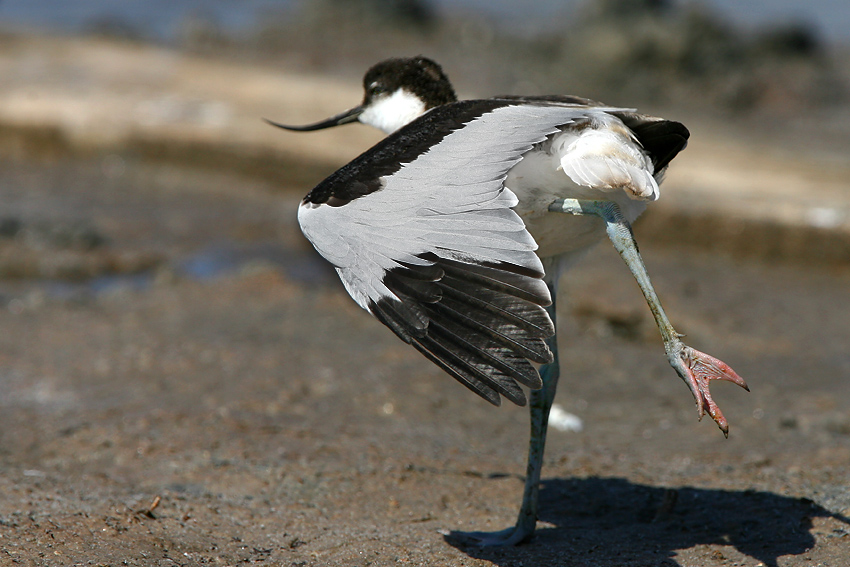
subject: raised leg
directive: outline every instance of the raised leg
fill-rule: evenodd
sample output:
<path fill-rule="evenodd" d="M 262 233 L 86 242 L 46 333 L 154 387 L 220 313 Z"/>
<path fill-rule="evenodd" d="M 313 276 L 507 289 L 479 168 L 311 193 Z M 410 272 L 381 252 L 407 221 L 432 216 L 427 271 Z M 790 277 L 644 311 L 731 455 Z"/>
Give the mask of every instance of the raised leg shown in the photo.
<path fill-rule="evenodd" d="M 667 317 L 649 278 L 630 225 L 616 204 L 610 201 L 563 199 L 550 205 L 549 211 L 581 215 L 596 215 L 605 220 L 608 237 L 631 271 L 644 295 L 661 334 L 669 362 L 693 392 L 700 420 L 706 411 L 722 430 L 728 437 L 728 422 L 710 395 L 709 384 L 711 380 L 724 380 L 733 382 L 748 390 L 745 381 L 727 365 L 721 361 L 684 344 Z"/>
<path fill-rule="evenodd" d="M 449 532 L 446 536 L 466 544 L 482 546 L 516 545 L 530 539 L 534 534 L 538 513 L 539 489 L 550 409 L 555 396 L 560 371 L 558 359 L 557 333 L 546 341 L 554 355 L 554 361 L 539 368 L 543 385 L 541 389 L 531 391 L 529 403 L 531 426 L 527 467 L 523 498 L 516 525 L 504 530 L 493 532 Z M 547 310 L 557 329 L 555 302 L 557 293 L 557 286 L 554 282 L 549 284 L 552 303 Z"/>

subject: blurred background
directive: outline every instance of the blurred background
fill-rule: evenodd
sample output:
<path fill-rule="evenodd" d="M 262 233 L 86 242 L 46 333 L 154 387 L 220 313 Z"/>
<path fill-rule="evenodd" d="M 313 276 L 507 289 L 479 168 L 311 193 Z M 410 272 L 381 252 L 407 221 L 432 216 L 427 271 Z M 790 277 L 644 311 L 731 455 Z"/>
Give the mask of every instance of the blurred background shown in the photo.
<path fill-rule="evenodd" d="M 586 0 L 537 2 L 530 6 L 504 1 L 450 0 L 167 0 L 145 2 L 0 0 L 0 156 L 34 159 L 81 158 L 98 161 L 113 181 L 135 164 L 166 163 L 243 174 L 274 184 L 277 191 L 297 195 L 380 138 L 378 133 L 352 126 L 296 137 L 263 125 L 262 117 L 290 123 L 308 123 L 351 107 L 362 98 L 360 83 L 365 68 L 386 57 L 422 54 L 441 62 L 462 98 L 500 94 L 574 94 L 685 121 L 695 136 L 670 173 L 665 198 L 642 223 L 645 237 L 749 255 L 846 262 L 850 254 L 846 241 L 850 226 L 846 180 L 850 137 L 850 7 L 840 0 L 735 2 L 727 0 Z M 136 270 L 148 271 L 156 250 L 148 250 Z M 673 221 L 681 228 L 676 234 L 667 228 Z M 10 232 L 21 223 L 10 216 Z"/>
<path fill-rule="evenodd" d="M 737 2 L 729 0 L 551 0 L 520 6 L 514 2 L 473 0 L 245 0 L 121 2 L 94 0 L 80 2 L 5 0 L 0 4 L 0 25 L 8 32 L 18 30 L 152 43 L 187 52 L 262 61 L 286 71 L 312 71 L 358 78 L 363 68 L 390 55 L 425 53 L 444 63 L 464 89 L 505 93 L 581 92 L 620 104 L 691 104 L 696 108 L 747 111 L 758 109 L 789 112 L 843 102 L 846 98 L 847 48 L 850 43 L 850 8 L 842 0 Z"/>
<path fill-rule="evenodd" d="M 303 565 L 428 564 L 453 565 L 563 565 L 563 556 L 593 565 L 779 565 L 846 564 L 850 487 L 850 7 L 848 0 L 578 0 L 526 2 L 503 0 L 0 0 L 0 529 L 0 555 L 28 565 L 51 565 L 44 553 L 64 553 L 64 564 L 173 564 L 262 562 Z M 693 346 L 725 360 L 750 383 L 750 395 L 718 385 L 712 390 L 733 427 L 727 442 L 708 419 L 697 425 L 690 395 L 666 364 L 652 317 L 618 255 L 605 242 L 567 277 L 561 309 L 563 383 L 558 401 L 584 425 L 581 431 L 552 431 L 547 451 L 546 486 L 545 534 L 536 544 L 493 554 L 452 548 L 434 534 L 445 527 L 501 528 L 512 521 L 521 488 L 527 420 L 523 408 L 491 408 L 448 379 L 352 303 L 333 272 L 301 236 L 294 217 L 299 201 L 317 182 L 380 139 L 381 133 L 356 125 L 308 134 L 286 133 L 263 124 L 262 117 L 290 124 L 315 122 L 360 103 L 364 70 L 382 58 L 420 54 L 440 62 L 462 98 L 510 94 L 573 94 L 678 120 L 691 130 L 690 146 L 674 160 L 657 201 L 634 227 L 650 272 L 673 322 Z"/>

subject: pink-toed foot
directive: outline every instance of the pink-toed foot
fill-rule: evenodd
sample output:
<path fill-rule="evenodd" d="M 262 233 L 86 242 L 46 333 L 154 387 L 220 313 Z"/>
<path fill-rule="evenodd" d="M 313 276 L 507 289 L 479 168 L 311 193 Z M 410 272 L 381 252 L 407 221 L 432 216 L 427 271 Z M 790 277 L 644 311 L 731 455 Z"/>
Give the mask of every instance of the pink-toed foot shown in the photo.
<path fill-rule="evenodd" d="M 708 413 L 717 424 L 727 438 L 729 428 L 728 423 L 718 406 L 711 397 L 709 386 L 711 380 L 722 380 L 732 382 L 749 391 L 747 384 L 732 368 L 722 361 L 716 358 L 692 348 L 675 339 L 667 350 L 670 363 L 690 388 L 695 398 L 699 419 L 701 420 L 704 414 Z"/>

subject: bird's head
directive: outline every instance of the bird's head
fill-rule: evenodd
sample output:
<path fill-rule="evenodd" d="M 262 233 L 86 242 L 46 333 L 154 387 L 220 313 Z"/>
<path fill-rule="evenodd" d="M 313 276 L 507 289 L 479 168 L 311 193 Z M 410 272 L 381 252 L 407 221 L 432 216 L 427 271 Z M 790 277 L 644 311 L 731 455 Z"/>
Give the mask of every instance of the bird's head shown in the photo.
<path fill-rule="evenodd" d="M 389 134 L 414 120 L 430 109 L 457 100 L 452 85 L 438 64 L 428 58 L 418 57 L 389 59 L 378 63 L 370 68 L 364 76 L 364 98 L 361 104 L 340 114 L 319 122 L 302 126 L 285 125 L 267 120 L 272 125 L 292 131 L 313 131 L 341 125 L 357 121 L 373 126 Z"/>

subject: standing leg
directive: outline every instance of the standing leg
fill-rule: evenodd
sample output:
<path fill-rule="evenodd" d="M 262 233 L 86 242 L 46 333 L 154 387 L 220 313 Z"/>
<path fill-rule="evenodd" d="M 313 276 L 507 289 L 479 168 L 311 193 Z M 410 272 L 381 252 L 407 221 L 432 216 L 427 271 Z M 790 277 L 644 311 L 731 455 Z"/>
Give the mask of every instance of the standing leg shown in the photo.
<path fill-rule="evenodd" d="M 596 215 L 605 220 L 608 237 L 631 271 L 644 295 L 661 333 L 669 362 L 689 387 L 695 397 L 699 418 L 707 411 L 727 437 L 728 423 L 719 408 L 710 396 L 709 386 L 710 380 L 724 380 L 733 382 L 748 390 L 745 381 L 722 361 L 685 345 L 667 317 L 652 285 L 640 254 L 630 225 L 616 204 L 610 201 L 563 199 L 550 205 L 549 211 L 581 215 Z"/>
<path fill-rule="evenodd" d="M 538 516 L 539 488 L 544 455 L 550 409 L 555 397 L 560 371 L 557 340 L 557 321 L 556 308 L 557 284 L 550 284 L 550 292 L 552 303 L 547 310 L 556 329 L 555 335 L 547 339 L 548 345 L 554 356 L 553 361 L 539 368 L 543 384 L 542 388 L 530 392 L 530 435 L 526 477 L 522 502 L 515 528 L 507 530 L 512 534 L 503 544 L 517 544 L 530 539 L 534 532 Z"/>
<path fill-rule="evenodd" d="M 541 389 L 531 391 L 529 405 L 531 426 L 527 467 L 523 498 L 516 525 L 510 528 L 495 532 L 450 532 L 448 536 L 461 542 L 480 546 L 515 545 L 527 541 L 533 536 L 537 522 L 540 480 L 550 411 L 555 395 L 560 371 L 558 357 L 557 332 L 546 341 L 554 356 L 553 362 L 543 365 L 539 370 L 543 385 Z M 546 281 L 552 298 L 552 304 L 546 308 L 557 330 L 556 310 L 557 282 Z"/>
<path fill-rule="evenodd" d="M 543 384 L 542 389 L 530 391 L 530 434 L 526 478 L 522 502 L 515 529 L 514 541 L 508 543 L 518 543 L 530 539 L 535 530 L 538 515 L 539 487 L 544 455 L 550 409 L 555 397 L 560 371 L 556 330 L 556 334 L 548 339 L 548 345 L 554 356 L 553 361 L 539 368 Z M 551 318 L 557 329 L 555 302 L 557 289 L 550 289 L 552 304 L 548 309 Z"/>

